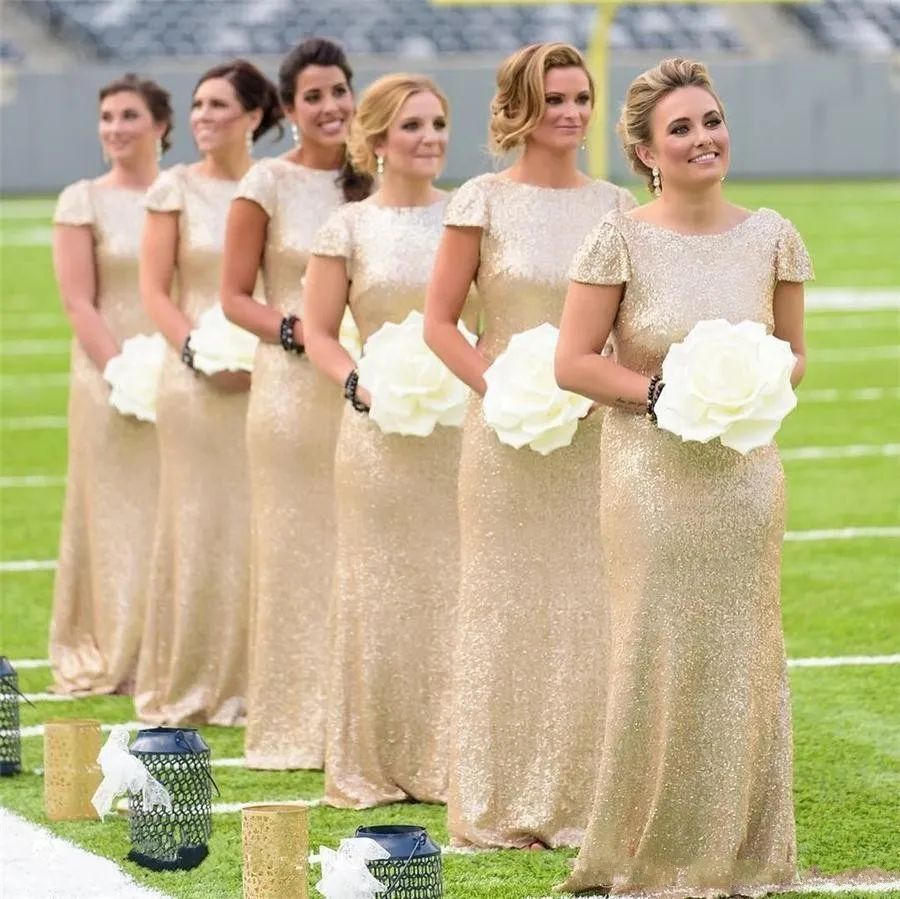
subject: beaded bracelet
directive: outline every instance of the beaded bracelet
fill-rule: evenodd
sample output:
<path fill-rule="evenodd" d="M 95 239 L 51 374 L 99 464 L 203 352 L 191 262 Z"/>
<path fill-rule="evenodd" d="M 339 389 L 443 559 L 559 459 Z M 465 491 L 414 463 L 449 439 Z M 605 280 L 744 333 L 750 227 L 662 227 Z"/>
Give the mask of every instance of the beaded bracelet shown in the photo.
<path fill-rule="evenodd" d="M 651 423 L 656 424 L 657 418 L 655 411 L 655 406 L 664 387 L 664 383 L 659 375 L 655 375 L 651 377 L 648 389 L 646 409 L 646 414 Z"/>
<path fill-rule="evenodd" d="M 344 396 L 351 404 L 356 411 L 362 413 L 366 413 L 370 410 L 357 396 L 357 391 L 359 380 L 359 373 L 358 369 L 353 369 L 348 376 L 344 385 Z"/>
<path fill-rule="evenodd" d="M 302 356 L 305 350 L 304 345 L 297 343 L 294 334 L 294 326 L 298 320 L 297 316 L 293 314 L 289 314 L 282 319 L 280 326 L 280 341 L 283 348 L 286 352 L 292 352 Z"/>
<path fill-rule="evenodd" d="M 180 356 L 181 362 L 193 371 L 196 371 L 195 364 L 195 353 L 190 344 L 191 337 L 190 333 L 185 339 Z"/>

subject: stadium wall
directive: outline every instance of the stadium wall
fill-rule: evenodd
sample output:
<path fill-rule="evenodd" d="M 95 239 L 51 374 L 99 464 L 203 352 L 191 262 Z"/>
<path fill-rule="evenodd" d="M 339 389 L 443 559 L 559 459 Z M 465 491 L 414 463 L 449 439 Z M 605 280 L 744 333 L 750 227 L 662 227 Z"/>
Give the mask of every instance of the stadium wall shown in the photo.
<path fill-rule="evenodd" d="M 731 56 L 707 59 L 726 105 L 732 136 L 732 173 L 735 178 L 900 178 L 900 82 L 896 60 L 824 54 L 773 60 L 750 60 Z M 42 72 L 28 69 L 4 73 L 0 103 L 0 194 L 53 194 L 72 180 L 101 173 L 103 167 L 96 137 L 97 89 L 129 68 L 157 79 L 172 92 L 176 109 L 175 145 L 166 158 L 166 165 L 195 158 L 187 121 L 190 95 L 196 79 L 210 61 L 174 61 L 143 64 L 91 64 L 67 71 Z M 452 138 L 445 178 L 457 182 L 498 165 L 485 152 L 487 114 L 497 60 L 480 57 L 476 60 L 440 58 L 427 63 L 387 58 L 356 59 L 358 89 L 385 72 L 409 67 L 433 75 L 448 93 L 452 106 Z M 609 118 L 611 179 L 624 182 L 631 178 L 614 138 L 614 122 L 630 79 L 657 60 L 655 56 L 616 57 L 611 65 Z M 276 144 L 264 138 L 255 155 L 273 155 L 289 148 L 286 138 Z M 279 60 L 256 59 L 273 76 Z"/>

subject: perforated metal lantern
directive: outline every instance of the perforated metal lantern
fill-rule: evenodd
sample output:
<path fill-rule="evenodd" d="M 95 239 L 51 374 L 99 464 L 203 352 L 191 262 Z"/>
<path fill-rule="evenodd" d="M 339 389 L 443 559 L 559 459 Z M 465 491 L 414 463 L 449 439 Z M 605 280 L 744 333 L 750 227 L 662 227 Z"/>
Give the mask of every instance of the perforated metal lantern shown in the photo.
<path fill-rule="evenodd" d="M 11 776 L 21 771 L 21 740 L 19 703 L 21 695 L 18 685 L 18 676 L 16 670 L 5 656 L 0 656 L 0 776 Z"/>
<path fill-rule="evenodd" d="M 379 895 L 380 899 L 443 899 L 442 861 L 440 848 L 433 842 L 425 829 L 414 825 L 386 825 L 382 826 L 358 827 L 356 837 L 365 837 L 375 841 L 390 853 L 391 858 L 367 862 L 369 870 L 387 889 Z"/>
<path fill-rule="evenodd" d="M 196 867 L 208 856 L 208 842 L 212 829 L 211 806 L 211 791 L 215 784 L 211 776 L 209 747 L 195 729 L 160 728 L 140 730 L 129 752 L 143 763 L 150 775 L 167 789 L 172 803 L 171 811 L 162 807 L 144 808 L 142 792 L 129 792 L 130 835 L 132 848 L 128 858 L 142 866 L 154 870 L 188 870 Z"/>

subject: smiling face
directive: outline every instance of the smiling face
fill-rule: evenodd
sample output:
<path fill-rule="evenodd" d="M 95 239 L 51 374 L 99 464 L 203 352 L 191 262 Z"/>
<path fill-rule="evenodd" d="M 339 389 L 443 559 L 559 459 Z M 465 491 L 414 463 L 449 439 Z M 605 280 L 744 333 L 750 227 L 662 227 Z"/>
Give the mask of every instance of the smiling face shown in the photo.
<path fill-rule="evenodd" d="M 421 91 L 408 97 L 400 107 L 383 140 L 375 143 L 376 152 L 384 157 L 385 167 L 391 174 L 413 179 L 434 179 L 439 175 L 444 165 L 449 137 L 447 116 L 440 99 L 429 91 Z"/>
<path fill-rule="evenodd" d="M 325 147 L 336 147 L 346 142 L 349 127 L 354 111 L 354 100 L 347 78 L 340 67 L 309 65 L 300 72 L 296 79 L 295 101 L 293 107 L 285 111 L 297 126 L 304 144 L 314 144 Z"/>
<path fill-rule="evenodd" d="M 253 131 L 260 121 L 261 113 L 258 109 L 248 113 L 242 106 L 230 81 L 225 78 L 211 78 L 199 84 L 195 91 L 191 108 L 190 125 L 197 148 L 203 155 L 245 145 L 247 131 Z"/>
<path fill-rule="evenodd" d="M 113 162 L 126 163 L 139 157 L 155 155 L 156 140 L 161 137 L 165 126 L 154 121 L 147 105 L 141 95 L 133 91 L 120 91 L 104 98 L 101 103 L 98 130 L 99 137 L 107 158 Z"/>
<path fill-rule="evenodd" d="M 533 132 L 528 136 L 527 141 L 557 151 L 576 150 L 585 138 L 592 110 L 590 84 L 587 74 L 581 67 L 551 68 L 544 77 L 545 110 L 539 123 Z"/>
<path fill-rule="evenodd" d="M 714 97 L 702 87 L 686 86 L 673 91 L 660 100 L 653 111 L 651 119 L 652 147 L 637 147 L 638 154 L 648 167 L 658 166 L 662 185 L 685 190 L 704 189 L 721 181 L 729 168 L 730 138 L 722 113 Z"/>

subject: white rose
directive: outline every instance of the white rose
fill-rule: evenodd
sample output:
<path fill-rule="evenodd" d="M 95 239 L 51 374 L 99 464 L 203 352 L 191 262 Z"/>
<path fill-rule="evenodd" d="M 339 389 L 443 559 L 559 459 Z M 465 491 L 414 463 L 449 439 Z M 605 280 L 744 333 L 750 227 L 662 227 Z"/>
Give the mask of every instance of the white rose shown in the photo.
<path fill-rule="evenodd" d="M 506 350 L 497 357 L 484 376 L 487 387 L 483 402 L 483 413 L 486 421 L 496 432 L 501 442 L 517 449 L 526 446 L 543 455 L 571 444 L 580 420 L 591 408 L 592 400 L 559 388 L 554 375 L 554 358 L 559 332 L 552 324 L 545 323 L 537 327 L 513 336 Z"/>
<path fill-rule="evenodd" d="M 224 371 L 243 371 L 252 372 L 259 340 L 255 335 L 235 325 L 226 318 L 220 304 L 216 304 L 201 315 L 195 328 L 191 333 L 191 347 L 194 352 L 194 365 L 197 370 L 209 375 Z"/>
<path fill-rule="evenodd" d="M 423 335 L 423 315 L 413 310 L 401 324 L 386 323 L 366 341 L 359 365 L 359 384 L 371 394 L 370 418 L 386 433 L 425 437 L 432 433 L 436 425 L 460 427 L 465 417 L 470 391 L 426 345 Z M 461 325 L 462 331 L 473 345 L 476 338 Z"/>
<path fill-rule="evenodd" d="M 138 335 L 124 340 L 120 354 L 110 360 L 103 371 L 103 378 L 111 387 L 109 402 L 120 414 L 133 416 L 143 421 L 155 422 L 158 381 L 166 351 L 166 342 L 160 334 Z"/>
<path fill-rule="evenodd" d="M 698 323 L 682 342 L 671 346 L 663 363 L 662 376 L 665 386 L 655 407 L 658 425 L 688 441 L 708 442 L 716 438 L 724 445 L 744 454 L 771 442 L 785 417 L 795 408 L 797 401 L 790 381 L 796 360 L 788 343 L 768 334 L 762 323 L 744 321 L 737 325 L 720 319 Z"/>
<path fill-rule="evenodd" d="M 339 334 L 339 342 L 356 363 L 361 359 L 362 351 L 360 333 L 351 313 L 349 307 L 345 307 L 344 315 L 341 322 Z"/>

